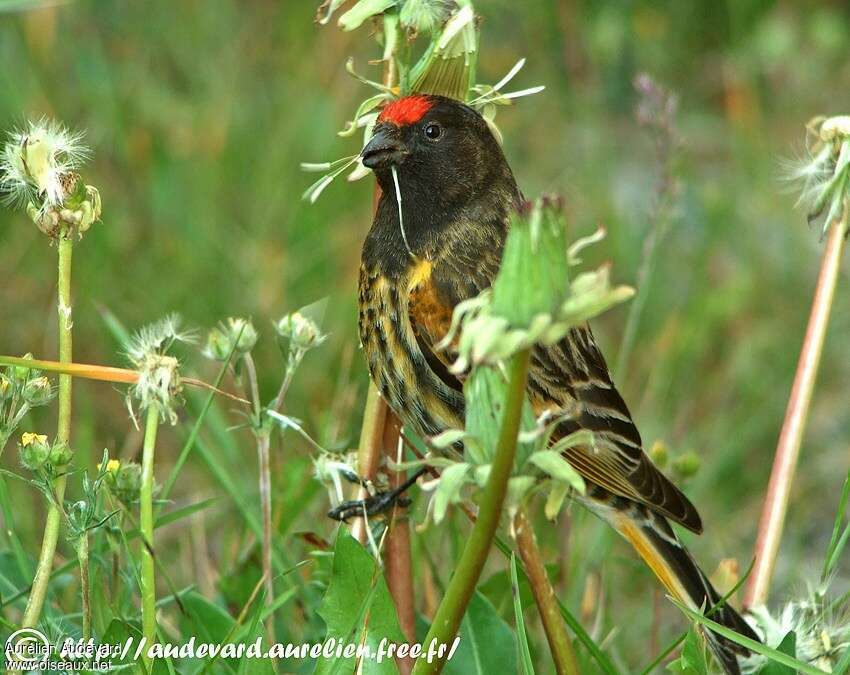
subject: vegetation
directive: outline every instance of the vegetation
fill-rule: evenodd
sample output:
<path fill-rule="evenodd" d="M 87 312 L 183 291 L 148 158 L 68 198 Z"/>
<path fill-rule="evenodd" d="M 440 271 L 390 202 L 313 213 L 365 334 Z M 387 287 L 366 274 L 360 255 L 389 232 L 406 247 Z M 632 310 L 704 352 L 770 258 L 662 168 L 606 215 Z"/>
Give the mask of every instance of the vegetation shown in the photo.
<path fill-rule="evenodd" d="M 422 465 L 423 439 L 399 439 L 368 387 L 355 330 L 358 250 L 370 220 L 371 180 L 311 182 L 298 165 L 356 153 L 370 113 L 399 89 L 472 93 L 490 120 L 496 111 L 507 154 L 526 194 L 562 192 L 565 205 L 537 202 L 561 248 L 593 235 L 601 223 L 608 236 L 581 252 L 583 270 L 608 270 L 637 288 L 636 296 L 594 275 L 592 312 L 553 315 L 565 325 L 589 316 L 653 458 L 677 479 L 700 509 L 707 532 L 686 542 L 735 605 L 751 562 L 774 454 L 814 292 L 825 232 L 827 306 L 845 306 L 847 267 L 840 246 L 849 223 L 847 119 L 818 120 L 806 145 L 801 131 L 814 114 L 846 112 L 848 11 L 839 4 L 683 3 L 479 2 L 481 42 L 469 20 L 443 51 L 424 51 L 445 21 L 444 4 L 407 0 L 396 14 L 393 2 L 325 3 L 315 24 L 312 3 L 216 3 L 216 11 L 190 3 L 44 5 L 29 1 L 0 3 L 1 128 L 22 128 L 4 157 L 5 191 L 22 196 L 0 215 L 0 355 L 34 354 L 37 360 L 0 356 L 0 639 L 21 626 L 37 626 L 52 639 L 93 636 L 99 644 L 144 636 L 150 642 L 317 642 L 328 636 L 356 642 L 462 635 L 443 672 L 573 672 L 707 671 L 697 626 L 712 619 L 690 611 L 691 625 L 657 590 L 655 581 L 611 531 L 563 498 L 582 481 L 516 430 L 529 428 L 520 397 L 527 341 L 474 342 L 504 319 L 516 331 L 526 317 L 511 315 L 524 281 L 548 292 L 519 265 L 501 276 L 491 301 L 456 317 L 467 357 L 477 365 L 467 428 L 433 442 L 449 447 L 464 433 L 471 453 L 428 462 L 432 492 L 410 491 L 414 507 L 361 530 L 364 547 L 324 514 L 352 493 L 348 482 L 368 474 L 354 450 L 370 446 L 389 455 L 401 471 Z M 800 406 L 809 426 L 782 433 L 788 453 L 773 516 L 782 540 L 755 573 L 753 614 L 767 641 L 748 665 L 764 672 L 843 672 L 850 664 L 846 509 L 850 490 L 846 402 L 848 313 L 838 308 L 813 342 L 823 364 Z M 154 672 L 351 672 L 354 658 L 245 660 L 222 656 L 155 659 Z M 480 83 L 497 81 L 513 72 L 511 87 L 537 95 L 515 101 Z M 74 180 L 40 190 L 39 160 Z M 804 209 L 782 184 L 785 176 L 803 181 Z M 409 659 L 369 666 L 380 672 L 410 671 Z M 509 382 L 495 375 L 494 359 L 511 361 Z M 84 139 L 48 122 L 53 117 L 87 133 Z M 59 148 L 52 160 L 24 137 Z M 319 169 L 361 173 L 346 160 Z M 546 267 L 563 271 L 561 293 L 571 273 L 565 260 Z M 407 569 L 389 563 L 389 555 L 410 557 Z M 528 494 L 543 476 L 543 500 Z M 391 66 L 370 63 L 384 53 Z"/>

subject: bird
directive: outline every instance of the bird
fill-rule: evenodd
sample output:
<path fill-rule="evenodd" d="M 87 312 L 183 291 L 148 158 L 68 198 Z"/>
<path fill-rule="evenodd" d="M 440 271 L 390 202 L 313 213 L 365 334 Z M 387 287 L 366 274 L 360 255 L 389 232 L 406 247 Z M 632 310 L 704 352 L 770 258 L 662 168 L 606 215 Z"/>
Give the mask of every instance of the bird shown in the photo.
<path fill-rule="evenodd" d="M 437 95 L 415 94 L 395 99 L 383 107 L 359 159 L 375 176 L 381 192 L 371 227 L 362 246 L 358 288 L 359 336 L 372 381 L 403 424 L 424 438 L 464 426 L 463 376 L 452 372 L 453 352 L 440 344 L 450 328 L 454 307 L 489 288 L 497 275 L 512 216 L 525 201 L 499 143 L 482 115 L 463 102 Z M 566 337 L 552 346 L 535 345 L 531 353 L 526 392 L 535 414 L 571 412 L 558 426 L 553 441 L 581 429 L 594 433 L 596 448 L 578 447 L 563 450 L 564 459 L 585 479 L 586 493 L 575 496 L 628 541 L 670 594 L 696 611 L 712 611 L 710 618 L 752 640 L 759 638 L 738 612 L 725 603 L 673 530 L 673 522 L 699 535 L 704 527 L 695 505 L 654 465 L 644 451 L 639 431 L 614 382 L 589 325 L 574 326 Z M 717 632 L 705 631 L 707 643 L 727 674 L 740 674 L 738 658 L 750 652 Z"/>

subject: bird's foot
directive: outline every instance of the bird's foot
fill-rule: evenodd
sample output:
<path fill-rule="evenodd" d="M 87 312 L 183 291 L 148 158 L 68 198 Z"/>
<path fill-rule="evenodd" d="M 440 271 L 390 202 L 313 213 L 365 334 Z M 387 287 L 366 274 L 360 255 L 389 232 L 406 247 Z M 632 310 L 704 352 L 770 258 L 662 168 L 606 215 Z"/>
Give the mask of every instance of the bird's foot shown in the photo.
<path fill-rule="evenodd" d="M 345 522 L 350 518 L 358 516 L 373 516 L 385 512 L 394 506 L 405 507 L 410 506 L 411 500 L 403 495 L 425 471 L 420 469 L 399 486 L 391 490 L 379 491 L 363 499 L 344 501 L 327 513 L 328 517 L 338 521 Z"/>

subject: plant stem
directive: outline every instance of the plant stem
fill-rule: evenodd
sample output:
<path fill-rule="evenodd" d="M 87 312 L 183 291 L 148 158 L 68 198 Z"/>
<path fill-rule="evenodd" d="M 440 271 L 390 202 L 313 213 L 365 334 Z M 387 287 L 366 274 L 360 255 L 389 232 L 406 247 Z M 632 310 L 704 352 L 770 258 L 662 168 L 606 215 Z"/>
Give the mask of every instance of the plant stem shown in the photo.
<path fill-rule="evenodd" d="M 844 242 L 850 227 L 848 216 L 850 206 L 845 205 L 842 216 L 832 224 L 824 252 L 808 324 L 776 450 L 771 474 L 760 520 L 756 545 L 754 570 L 748 584 L 744 602 L 746 608 L 766 602 L 782 534 L 790 494 L 824 343 L 838 277 Z"/>
<path fill-rule="evenodd" d="M 532 526 L 524 508 L 520 508 L 514 519 L 513 528 L 518 550 L 522 559 L 539 612 L 555 666 L 558 675 L 574 675 L 579 672 L 573 647 L 564 625 L 553 589 L 545 569 Z"/>
<path fill-rule="evenodd" d="M 384 561 L 386 581 L 395 605 L 401 629 L 408 643 L 416 642 L 416 623 L 412 571 L 412 560 L 409 522 L 404 509 L 394 504 L 384 544 Z M 400 422 L 394 414 L 389 411 L 384 425 L 383 444 L 386 457 L 397 462 L 401 460 L 400 453 Z M 404 483 L 407 477 L 406 471 L 393 471 L 388 471 L 390 490 L 394 490 Z M 401 675 L 409 675 L 414 665 L 414 659 L 408 657 L 403 659 L 397 657 L 397 662 Z"/>
<path fill-rule="evenodd" d="M 259 475 L 259 491 L 262 520 L 262 549 L 261 560 L 265 592 L 265 605 L 270 605 L 274 599 L 274 592 L 272 558 L 272 540 L 273 530 L 271 484 L 270 448 L 271 430 L 262 418 L 262 406 L 260 398 L 258 376 L 252 356 L 249 351 L 243 356 L 250 388 L 250 394 L 254 409 L 254 432 L 257 450 Z M 291 381 L 295 368 L 291 362 L 287 368 L 283 381 L 277 395 L 270 405 L 270 409 L 278 411 Z M 267 638 L 274 644 L 274 618 L 270 615 L 266 624 Z"/>
<path fill-rule="evenodd" d="M 90 590 L 89 539 L 88 532 L 84 532 L 80 539 L 77 552 L 80 570 L 82 609 L 82 638 L 84 642 L 87 642 L 91 636 L 91 613 Z"/>
<path fill-rule="evenodd" d="M 371 480 L 375 477 L 380 459 L 383 440 L 385 422 L 388 414 L 388 408 L 386 403 L 379 393 L 374 384 L 370 381 L 358 449 L 358 473 L 363 479 Z M 355 518 L 351 527 L 351 535 L 361 543 L 365 543 L 365 518 Z M 364 499 L 369 495 L 362 485 L 358 490 L 356 499 Z"/>
<path fill-rule="evenodd" d="M 48 588 L 62 517 L 62 502 L 64 498 L 66 479 L 64 475 L 56 479 L 53 486 L 56 502 L 49 505 L 40 554 L 32 584 L 32 588 L 22 622 L 22 627 L 34 627 L 38 622 L 41 615 Z M 72 360 L 72 319 L 71 276 L 73 245 L 72 234 L 61 238 L 58 243 L 58 330 L 59 362 L 69 364 Z M 59 375 L 57 441 L 68 443 L 70 438 L 72 395 L 72 378 L 68 375 Z"/>
<path fill-rule="evenodd" d="M 259 468 L 259 492 L 261 505 L 263 538 L 262 545 L 262 568 L 265 581 L 265 604 L 270 605 L 274 599 L 272 563 L 272 532 L 273 528 L 272 521 L 271 484 L 270 451 L 270 435 L 268 431 L 261 431 L 257 436 L 257 448 Z"/>
<path fill-rule="evenodd" d="M 156 641 L 156 607 L 155 568 L 153 540 L 154 527 L 153 508 L 154 462 L 155 446 L 159 423 L 159 411 L 157 405 L 150 405 L 147 411 L 143 448 L 140 494 L 140 532 L 142 540 L 142 550 L 140 584 L 142 607 L 142 620 L 143 634 L 149 646 Z M 150 658 L 145 654 L 143 660 L 146 670 L 150 672 Z"/>
<path fill-rule="evenodd" d="M 466 545 L 435 616 L 424 643 L 429 644 L 435 639 L 437 643 L 450 644 L 456 635 L 485 563 L 498 526 L 509 479 L 513 468 L 524 398 L 530 352 L 528 348 L 513 355 L 509 365 L 509 378 L 503 418 L 496 450 L 487 482 L 483 492 L 477 517 Z M 445 663 L 445 655 L 429 663 L 423 658 L 418 659 L 413 671 L 413 675 L 426 675 L 440 673 Z"/>

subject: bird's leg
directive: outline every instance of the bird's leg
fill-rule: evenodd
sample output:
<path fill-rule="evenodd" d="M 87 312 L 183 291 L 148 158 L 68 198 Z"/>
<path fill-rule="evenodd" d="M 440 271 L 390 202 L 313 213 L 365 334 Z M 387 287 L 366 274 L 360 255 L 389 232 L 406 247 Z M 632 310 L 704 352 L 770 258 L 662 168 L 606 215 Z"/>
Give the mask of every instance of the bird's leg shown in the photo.
<path fill-rule="evenodd" d="M 378 491 L 363 499 L 345 501 L 329 511 L 327 515 L 332 519 L 345 522 L 352 517 L 365 514 L 369 516 L 381 513 L 396 505 L 404 507 L 410 505 L 410 500 L 402 494 L 416 483 L 419 477 L 426 473 L 427 469 L 423 468 L 414 473 L 403 483 L 394 489 L 385 491 Z M 358 477 L 358 480 L 352 481 L 368 488 L 366 480 Z"/>

